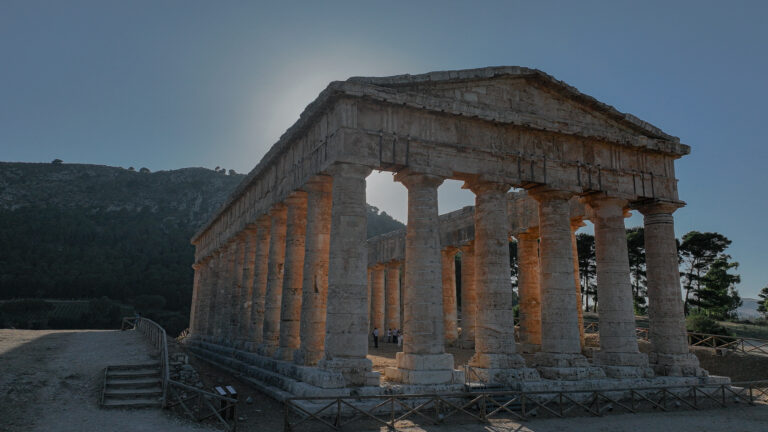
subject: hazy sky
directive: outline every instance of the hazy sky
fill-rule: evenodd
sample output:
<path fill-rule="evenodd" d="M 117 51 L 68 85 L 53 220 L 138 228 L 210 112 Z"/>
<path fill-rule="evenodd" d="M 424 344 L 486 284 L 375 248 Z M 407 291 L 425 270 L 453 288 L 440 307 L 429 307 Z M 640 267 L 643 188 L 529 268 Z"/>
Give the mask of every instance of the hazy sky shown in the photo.
<path fill-rule="evenodd" d="M 768 282 L 767 194 L 768 36 L 768 2 L 644 1 L 365 2 L 280 2 L 280 6 L 239 1 L 69 1 L 0 0 L 0 160 L 80 162 L 162 170 L 192 166 L 221 167 L 247 173 L 307 105 L 329 82 L 357 75 L 375 76 L 500 65 L 520 65 L 540 69 L 613 106 L 654 124 L 692 146 L 692 154 L 677 162 L 680 196 L 689 206 L 676 212 L 677 235 L 693 230 L 721 232 L 734 241 L 729 253 L 741 264 L 741 296 L 752 297 Z M 369 179 L 369 201 L 403 221 L 406 216 L 405 188 L 391 181 L 391 175 L 374 173 Z M 472 193 L 459 190 L 459 182 L 448 182 L 439 189 L 442 213 L 473 203 Z M 636 215 L 627 225 L 642 223 Z"/>

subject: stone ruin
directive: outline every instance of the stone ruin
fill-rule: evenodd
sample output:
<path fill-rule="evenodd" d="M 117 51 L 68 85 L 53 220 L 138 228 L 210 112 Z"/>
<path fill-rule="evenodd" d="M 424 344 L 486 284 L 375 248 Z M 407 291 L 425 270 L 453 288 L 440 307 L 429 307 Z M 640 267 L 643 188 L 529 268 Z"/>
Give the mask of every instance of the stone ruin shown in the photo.
<path fill-rule="evenodd" d="M 678 197 L 674 161 L 690 152 L 690 147 L 652 125 L 617 110 L 540 71 L 519 67 L 488 68 L 375 78 L 358 77 L 330 84 L 260 161 L 222 207 L 191 240 L 197 249 L 188 346 L 199 355 L 240 371 L 279 396 L 454 392 L 464 388 L 465 371 L 456 369 L 445 345 L 457 344 L 474 349 L 471 379 L 492 386 L 514 389 L 622 388 L 712 382 L 687 346 L 672 212 L 685 204 Z M 585 219 L 594 223 L 600 312 L 600 346 L 589 361 L 584 355 L 575 231 Z M 374 170 L 390 171 L 408 190 L 408 228 L 366 240 L 366 178 Z M 636 337 L 624 220 L 630 209 L 644 214 L 651 353 L 640 353 Z M 385 384 L 367 357 L 371 327 L 404 329 L 404 342 L 395 367 L 387 368 Z M 436 190 L 445 179 L 461 180 L 475 195 L 475 206 L 439 217 Z M 517 238 L 519 259 L 520 333 L 516 344 L 508 240 Z M 459 331 L 453 256 L 462 251 L 462 325 Z M 536 353 L 527 363 L 520 352 Z"/>

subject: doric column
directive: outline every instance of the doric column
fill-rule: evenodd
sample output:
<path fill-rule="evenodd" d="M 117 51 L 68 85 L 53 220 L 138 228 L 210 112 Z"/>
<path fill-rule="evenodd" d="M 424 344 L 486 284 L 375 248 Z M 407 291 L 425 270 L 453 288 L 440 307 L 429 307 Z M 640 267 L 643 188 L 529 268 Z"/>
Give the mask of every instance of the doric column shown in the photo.
<path fill-rule="evenodd" d="M 549 189 L 528 191 L 530 195 L 539 202 L 540 266 L 542 346 L 541 351 L 535 354 L 534 361 L 543 377 L 554 379 L 576 379 L 605 377 L 601 369 L 589 366 L 587 360 L 581 353 L 581 348 L 578 325 L 577 307 L 574 290 L 573 258 L 570 221 L 570 207 L 568 201 L 573 194 L 569 192 Z"/>
<path fill-rule="evenodd" d="M 246 349 L 254 352 L 263 340 L 263 329 L 265 306 L 266 291 L 268 280 L 268 269 L 271 232 L 271 217 L 268 215 L 263 215 L 256 220 L 256 233 L 254 257 L 254 272 L 252 293 L 251 300 L 250 328 L 248 340 L 246 344 Z"/>
<path fill-rule="evenodd" d="M 400 263 L 396 261 L 393 261 L 386 264 L 386 322 L 385 324 L 386 328 L 399 329 L 400 327 Z"/>
<path fill-rule="evenodd" d="M 216 343 L 227 345 L 230 343 L 230 334 L 233 319 L 232 300 L 235 288 L 235 279 L 233 275 L 235 266 L 237 243 L 234 239 L 230 239 L 226 245 L 225 250 L 222 255 L 221 270 L 219 275 L 218 294 L 217 302 L 218 308 Z"/>
<path fill-rule="evenodd" d="M 519 270 L 518 279 L 520 322 L 520 340 L 527 351 L 535 352 L 541 348 L 541 306 L 539 253 L 538 236 L 538 229 L 533 229 L 517 235 L 517 249 Z"/>
<path fill-rule="evenodd" d="M 372 169 L 362 165 L 338 163 L 329 168 L 328 172 L 332 177 L 332 209 L 325 349 L 324 358 L 318 364 L 321 368 L 340 371 L 350 386 L 378 384 L 378 373 L 371 372 L 373 363 L 366 358 L 368 348 L 366 271 L 367 267 L 366 224 L 366 178 Z"/>
<path fill-rule="evenodd" d="M 382 341 L 386 333 L 385 324 L 385 268 L 384 264 L 376 264 L 372 269 L 372 289 L 371 293 L 372 311 L 372 325 L 374 328 L 378 328 L 380 341 Z"/>
<path fill-rule="evenodd" d="M 657 374 L 679 376 L 706 376 L 706 371 L 700 368 L 698 358 L 689 352 L 681 291 L 676 240 L 675 238 L 673 212 L 684 204 L 672 202 L 650 201 L 635 206 L 644 216 L 644 223 L 649 325 L 649 336 L 652 347 L 649 359 L 652 367 Z M 603 301 L 601 297 L 600 306 L 602 311 Z"/>
<path fill-rule="evenodd" d="M 461 306 L 461 321 L 462 325 L 461 340 L 461 348 L 474 348 L 475 340 L 475 333 L 477 310 L 477 295 L 475 281 L 475 267 L 474 240 L 468 244 L 461 247 L 461 294 L 462 305 Z"/>
<path fill-rule="evenodd" d="M 250 348 L 250 337 L 252 329 L 253 290 L 254 286 L 255 270 L 255 261 L 257 237 L 257 229 L 255 224 L 251 224 L 244 229 L 245 239 L 245 246 L 243 270 L 243 283 L 242 294 L 239 305 L 240 309 L 240 322 L 237 347 L 241 348 Z"/>
<path fill-rule="evenodd" d="M 285 273 L 282 294 L 282 298 L 279 347 L 276 357 L 286 361 L 293 361 L 295 351 L 300 347 L 300 328 L 302 293 L 303 275 L 307 221 L 307 193 L 303 191 L 294 191 L 285 201 L 287 208 L 287 232 L 285 258 Z"/>
<path fill-rule="evenodd" d="M 648 359 L 646 355 L 639 352 L 633 306 L 632 292 L 624 216 L 624 209 L 628 202 L 622 199 L 599 196 L 591 196 L 586 199 L 593 211 L 592 220 L 594 224 L 598 298 L 600 302 L 599 311 L 599 320 L 600 350 L 594 353 L 593 363 L 602 366 L 608 376 L 619 377 L 635 376 L 640 377 L 653 375 L 648 366 Z"/>
<path fill-rule="evenodd" d="M 402 171 L 396 174 L 395 179 L 403 183 L 408 190 L 408 222 L 406 232 L 404 309 L 404 331 L 403 352 L 397 352 L 397 368 L 386 368 L 387 377 L 391 380 L 410 384 L 441 384 L 454 383 L 454 376 L 459 378 L 461 374 L 454 374 L 453 355 L 445 353 L 443 320 L 441 262 L 437 194 L 437 189 L 444 179 L 433 175 L 413 173 L 409 171 Z"/>
<path fill-rule="evenodd" d="M 300 335 L 300 349 L 294 357 L 296 363 L 309 366 L 316 365 L 323 355 L 326 326 L 326 310 L 328 286 L 328 272 L 330 248 L 332 179 L 328 176 L 316 176 L 307 183 L 304 187 L 308 194 L 307 232 L 303 276 Z"/>
<path fill-rule="evenodd" d="M 369 266 L 366 270 L 366 279 L 367 293 L 366 302 L 367 326 L 369 335 L 373 329 L 373 322 L 372 318 L 373 314 L 372 288 L 373 284 L 373 270 Z"/>
<path fill-rule="evenodd" d="M 245 232 L 240 232 L 234 236 L 235 248 L 234 260 L 232 266 L 232 294 L 230 300 L 230 326 L 227 337 L 229 346 L 237 347 L 240 331 L 241 323 L 244 319 L 241 313 L 241 305 L 244 299 L 244 275 L 243 270 L 245 263 L 245 259 L 246 237 Z"/>
<path fill-rule="evenodd" d="M 451 247 L 441 250 L 442 281 L 443 311 L 445 342 L 448 346 L 452 346 L 458 341 L 457 306 L 456 281 L 455 272 L 455 256 L 458 249 Z"/>
<path fill-rule="evenodd" d="M 473 181 L 468 184 L 475 196 L 475 274 L 478 299 L 475 334 L 475 353 L 469 362 L 470 366 L 477 367 L 479 378 L 485 382 L 507 384 L 524 379 L 538 379 L 535 370 L 526 368 L 524 360 L 516 351 L 513 314 L 513 292 L 511 282 L 507 206 L 506 194 L 511 185 L 485 181 Z"/>
<path fill-rule="evenodd" d="M 260 355 L 273 356 L 279 346 L 281 303 L 284 275 L 287 223 L 287 207 L 282 203 L 276 203 L 268 213 L 271 219 L 268 275 L 265 299 L 265 306 L 263 326 L 263 337 L 262 342 L 258 349 Z"/>
<path fill-rule="evenodd" d="M 193 290 L 190 309 L 189 330 L 190 336 L 196 338 L 199 332 L 199 321 L 200 317 L 198 312 L 202 294 L 201 292 L 203 279 L 202 275 L 203 267 L 200 263 L 196 263 L 191 266 L 194 270 L 193 283 Z"/>
<path fill-rule="evenodd" d="M 208 263 L 208 289 L 209 297 L 207 307 L 204 313 L 206 318 L 205 321 L 205 327 L 203 328 L 204 340 L 211 343 L 214 339 L 217 315 L 216 308 L 218 294 L 220 251 L 214 251 Z"/>
<path fill-rule="evenodd" d="M 579 265 L 578 251 L 576 233 L 579 228 L 586 225 L 581 218 L 576 219 L 571 219 L 571 242 L 573 259 L 574 275 L 574 282 L 575 286 L 578 323 L 581 349 L 584 350 L 585 344 L 585 336 L 582 299 Z"/>

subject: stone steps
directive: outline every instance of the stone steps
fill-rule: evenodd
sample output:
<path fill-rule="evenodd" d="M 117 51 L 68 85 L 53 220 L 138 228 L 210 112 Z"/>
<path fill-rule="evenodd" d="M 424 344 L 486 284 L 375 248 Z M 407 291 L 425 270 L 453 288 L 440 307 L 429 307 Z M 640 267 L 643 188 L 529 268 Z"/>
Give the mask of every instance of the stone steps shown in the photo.
<path fill-rule="evenodd" d="M 105 379 L 101 402 L 102 408 L 137 408 L 162 407 L 162 383 L 160 365 L 155 363 L 153 364 L 143 364 L 108 366 L 105 372 Z"/>

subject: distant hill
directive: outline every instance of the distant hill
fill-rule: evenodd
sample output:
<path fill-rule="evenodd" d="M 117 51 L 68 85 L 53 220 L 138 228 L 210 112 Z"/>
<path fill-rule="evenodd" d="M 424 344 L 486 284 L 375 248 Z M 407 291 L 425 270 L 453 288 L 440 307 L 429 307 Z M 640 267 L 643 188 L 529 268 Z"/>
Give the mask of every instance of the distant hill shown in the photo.
<path fill-rule="evenodd" d="M 0 299 L 27 298 L 89 299 L 107 297 L 122 304 L 146 303 L 148 295 L 163 297 L 149 302 L 156 306 L 158 319 L 171 317 L 178 323 L 184 322 L 189 306 L 192 286 L 194 249 L 189 238 L 213 213 L 243 179 L 243 175 L 199 168 L 152 172 L 97 165 L 0 162 Z M 368 217 L 368 236 L 402 228 L 403 224 L 369 206 Z"/>
<path fill-rule="evenodd" d="M 759 300 L 750 298 L 742 298 L 742 305 L 737 309 L 736 313 L 740 319 L 746 319 L 759 318 L 763 315 L 757 311 L 759 304 Z"/>

